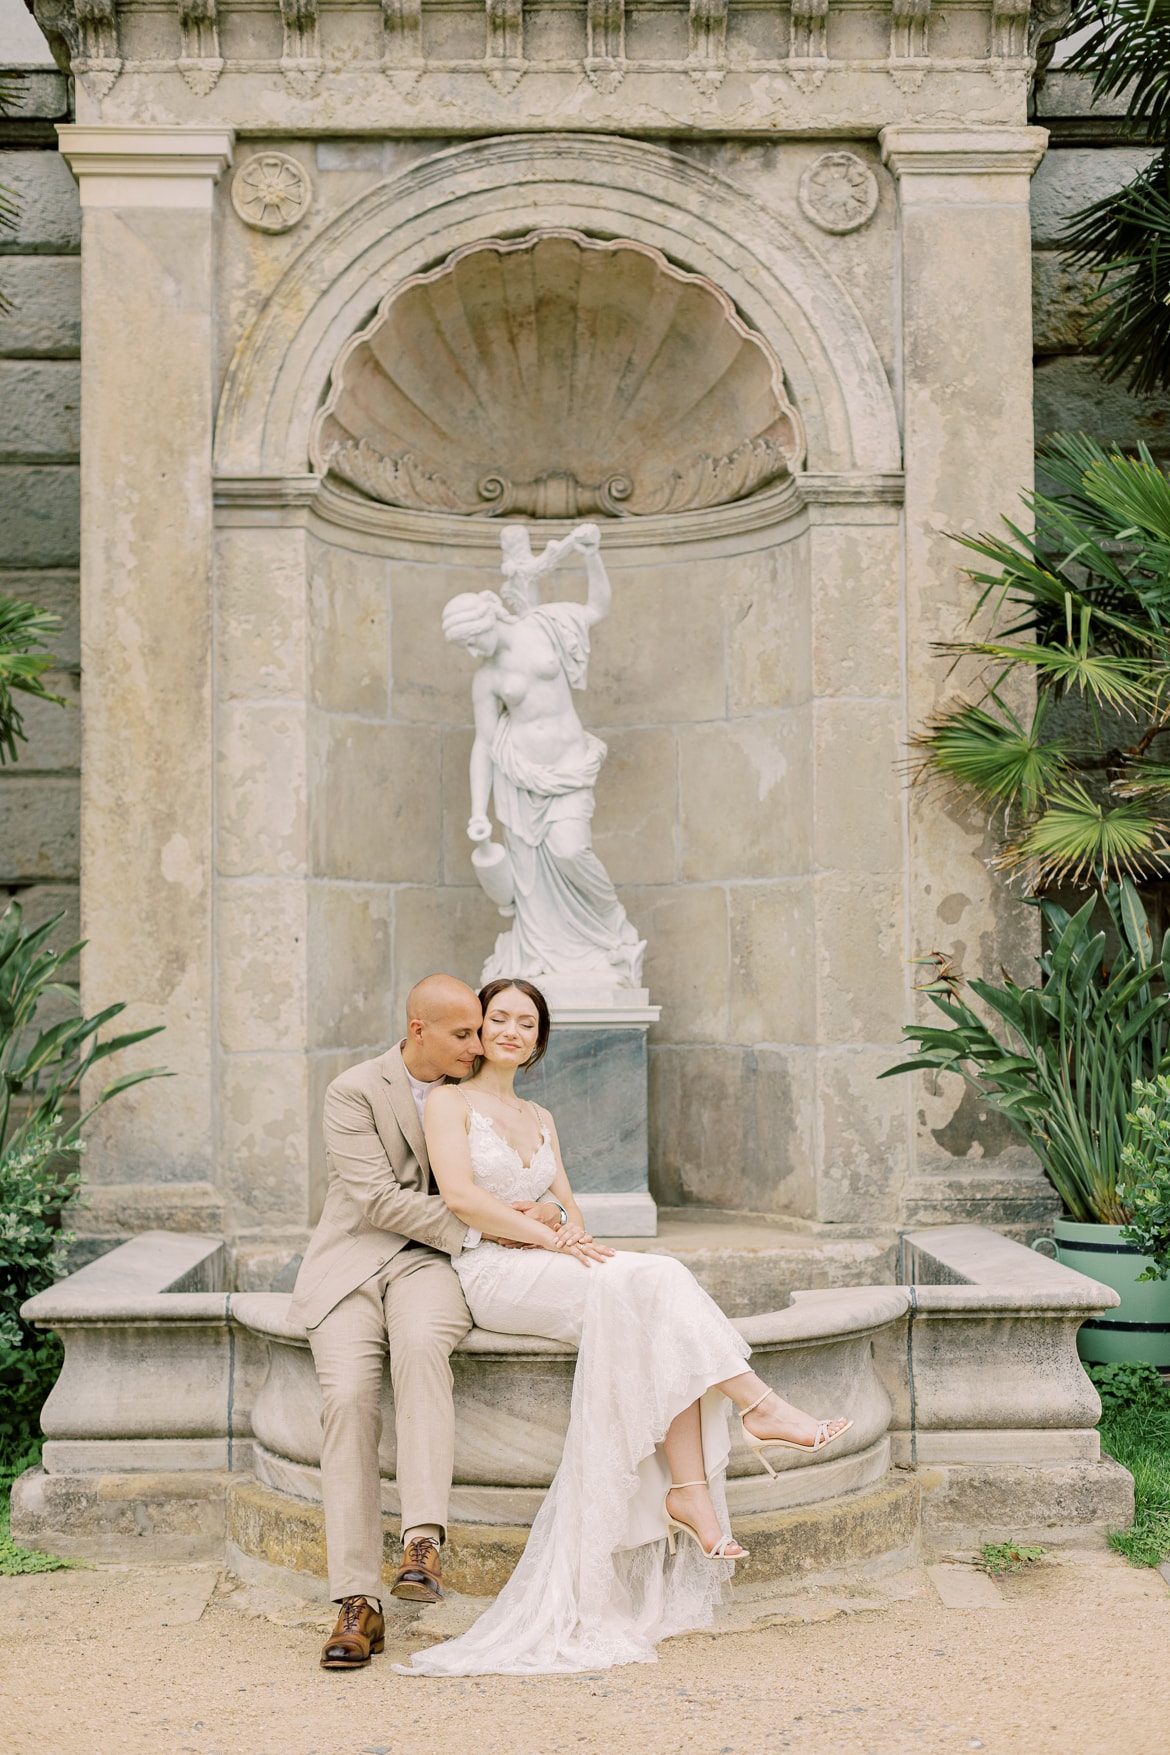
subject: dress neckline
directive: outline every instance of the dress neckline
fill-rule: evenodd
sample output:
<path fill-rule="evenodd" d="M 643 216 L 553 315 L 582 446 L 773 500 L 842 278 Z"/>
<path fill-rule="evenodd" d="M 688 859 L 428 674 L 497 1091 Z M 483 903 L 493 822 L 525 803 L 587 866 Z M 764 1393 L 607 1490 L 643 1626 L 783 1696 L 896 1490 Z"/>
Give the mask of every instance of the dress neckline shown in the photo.
<path fill-rule="evenodd" d="M 541 1138 L 529 1161 L 526 1165 L 519 1151 L 503 1133 L 496 1121 L 485 1112 L 482 1111 L 464 1094 L 470 1112 L 481 1120 L 496 1136 L 505 1147 L 512 1152 L 523 1170 L 530 1170 L 533 1166 L 536 1158 L 548 1143 L 549 1130 L 547 1124 L 541 1122 Z"/>

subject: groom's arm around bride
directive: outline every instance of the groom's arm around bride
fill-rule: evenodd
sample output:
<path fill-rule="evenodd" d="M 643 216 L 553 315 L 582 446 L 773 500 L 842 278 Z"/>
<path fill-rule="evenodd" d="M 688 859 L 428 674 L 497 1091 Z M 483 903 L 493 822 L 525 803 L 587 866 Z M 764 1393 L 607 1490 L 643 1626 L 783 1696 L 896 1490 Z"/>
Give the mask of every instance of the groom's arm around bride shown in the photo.
<path fill-rule="evenodd" d="M 324 1119 L 328 1182 L 323 1210 L 298 1273 L 289 1315 L 307 1328 L 323 1401 L 321 1471 L 331 1596 L 343 1609 L 322 1661 L 330 1668 L 362 1665 L 381 1641 L 382 1537 L 379 1449 L 383 1358 L 389 1350 L 395 1412 L 396 1466 L 405 1553 L 392 1592 L 418 1601 L 440 1599 L 439 1545 L 445 1532 L 455 1437 L 450 1353 L 472 1324 L 451 1258 L 479 1240 L 433 1192 L 422 1122 L 424 1099 L 437 1084 L 467 1076 L 479 1051 L 480 1005 L 472 989 L 448 976 L 431 976 L 414 988 L 408 1002 L 408 1034 L 400 1045 L 343 1073 L 327 1090 Z"/>

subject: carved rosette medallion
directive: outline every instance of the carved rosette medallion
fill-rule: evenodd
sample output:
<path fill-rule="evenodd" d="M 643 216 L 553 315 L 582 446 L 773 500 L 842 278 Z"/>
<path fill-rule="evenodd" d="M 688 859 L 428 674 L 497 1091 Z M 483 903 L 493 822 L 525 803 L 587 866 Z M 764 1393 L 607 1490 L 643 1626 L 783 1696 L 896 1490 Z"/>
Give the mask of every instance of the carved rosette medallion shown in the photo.
<path fill-rule="evenodd" d="M 312 198 L 312 184 L 304 167 L 294 157 L 278 152 L 261 152 L 248 159 L 234 175 L 231 192 L 233 205 L 241 220 L 250 227 L 268 233 L 281 233 L 291 229 L 304 217 Z"/>
<path fill-rule="evenodd" d="M 877 180 L 871 169 L 852 153 L 842 151 L 823 155 L 804 171 L 799 184 L 798 198 L 802 213 L 823 231 L 837 235 L 849 233 L 865 225 L 872 217 L 877 207 L 879 194 Z"/>

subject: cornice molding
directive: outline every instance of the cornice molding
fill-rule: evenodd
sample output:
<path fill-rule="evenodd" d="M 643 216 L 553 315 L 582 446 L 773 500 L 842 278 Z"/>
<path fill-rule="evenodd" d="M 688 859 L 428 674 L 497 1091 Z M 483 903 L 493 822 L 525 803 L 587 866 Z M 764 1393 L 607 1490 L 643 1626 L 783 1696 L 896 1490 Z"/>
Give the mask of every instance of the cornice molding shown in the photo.
<path fill-rule="evenodd" d="M 900 181 L 925 176 L 962 176 L 979 175 L 1032 176 L 1047 148 L 1048 130 L 1033 126 L 950 129 L 896 123 L 881 130 L 879 137 L 883 161 Z"/>
<path fill-rule="evenodd" d="M 309 474 L 284 476 L 215 476 L 213 497 L 223 525 L 300 523 L 307 512 L 323 524 L 387 541 L 460 550 L 496 549 L 501 520 L 490 516 L 417 511 L 376 502 L 349 491 L 331 479 Z M 747 499 L 692 512 L 605 519 L 604 528 L 608 544 L 626 549 L 666 548 L 744 536 L 801 517 L 807 508 L 825 508 L 816 522 L 833 523 L 832 508 L 897 507 L 903 502 L 904 484 L 901 472 L 798 473 Z M 540 540 L 562 534 L 566 520 L 527 519 L 523 520 Z"/>
<path fill-rule="evenodd" d="M 147 206 L 211 208 L 214 186 L 232 161 L 235 134 L 231 127 L 154 126 L 130 127 L 97 124 L 58 124 L 57 129 L 61 152 L 79 183 L 82 205 L 108 207 Z"/>

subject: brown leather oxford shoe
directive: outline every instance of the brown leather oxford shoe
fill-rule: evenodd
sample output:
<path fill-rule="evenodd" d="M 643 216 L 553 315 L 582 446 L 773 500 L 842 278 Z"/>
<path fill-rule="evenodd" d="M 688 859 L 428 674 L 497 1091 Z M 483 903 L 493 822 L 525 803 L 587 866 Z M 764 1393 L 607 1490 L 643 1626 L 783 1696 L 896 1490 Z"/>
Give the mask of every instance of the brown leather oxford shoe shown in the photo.
<path fill-rule="evenodd" d="M 419 1537 L 409 1543 L 404 1552 L 403 1563 L 397 1573 L 391 1593 L 397 1599 L 434 1604 L 443 1601 L 439 1547 L 430 1537 Z"/>
<path fill-rule="evenodd" d="M 364 1597 L 349 1597 L 342 1600 L 336 1625 L 322 1652 L 321 1667 L 340 1669 L 353 1669 L 367 1665 L 372 1654 L 379 1654 L 384 1650 L 385 1638 L 384 1616 L 380 1610 L 371 1606 Z"/>

